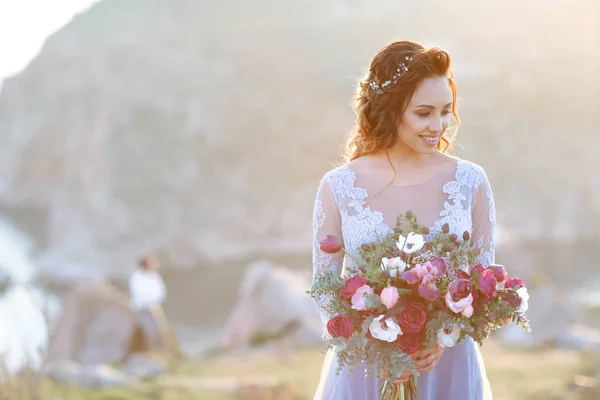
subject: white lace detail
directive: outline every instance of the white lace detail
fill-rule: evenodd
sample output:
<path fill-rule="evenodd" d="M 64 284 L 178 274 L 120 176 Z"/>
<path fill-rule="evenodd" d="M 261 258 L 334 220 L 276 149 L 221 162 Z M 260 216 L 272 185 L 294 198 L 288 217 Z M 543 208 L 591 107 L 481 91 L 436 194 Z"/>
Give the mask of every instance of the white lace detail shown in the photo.
<path fill-rule="evenodd" d="M 313 233 L 313 273 L 333 268 L 342 273 L 344 258 L 342 253 L 331 255 L 320 251 L 319 243 L 328 233 L 342 238 L 346 250 L 356 258 L 361 245 L 381 238 L 389 233 L 392 229 L 385 221 L 384 214 L 367 206 L 368 193 L 366 189 L 355 186 L 356 178 L 355 172 L 347 166 L 341 166 L 327 173 L 321 182 L 315 203 Z M 460 159 L 457 164 L 454 179 L 444 184 L 442 189 L 447 198 L 437 220 L 430 227 L 431 235 L 442 230 L 443 225 L 447 223 L 451 232 L 461 236 L 465 231 L 469 232 L 475 242 L 480 245 L 482 253 L 480 261 L 485 267 L 494 261 L 494 245 L 493 234 L 495 223 L 495 213 L 493 195 L 484 171 L 480 166 Z M 352 259 L 348 258 L 344 261 L 349 265 L 353 265 Z"/>
<path fill-rule="evenodd" d="M 321 198 L 317 198 L 315 202 L 314 209 L 313 239 L 313 249 L 319 249 L 318 231 L 323 227 L 327 216 L 323 211 Z M 329 254 L 321 251 L 314 251 L 313 255 L 314 257 L 313 264 L 318 267 L 315 271 L 321 271 L 331 266 L 332 261 L 333 257 Z"/>

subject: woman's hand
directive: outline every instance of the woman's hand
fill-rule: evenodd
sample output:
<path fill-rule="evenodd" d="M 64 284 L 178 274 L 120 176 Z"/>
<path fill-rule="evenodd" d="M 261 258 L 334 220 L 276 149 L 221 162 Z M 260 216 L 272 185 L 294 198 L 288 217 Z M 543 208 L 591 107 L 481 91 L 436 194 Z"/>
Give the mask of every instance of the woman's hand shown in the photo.
<path fill-rule="evenodd" d="M 429 349 L 419 350 L 411 355 L 412 358 L 415 364 L 416 369 L 419 373 L 423 373 L 431 371 L 436 365 L 446 349 L 438 344 L 437 346 Z"/>
<path fill-rule="evenodd" d="M 399 384 L 401 384 L 407 382 L 410 378 L 412 374 L 410 370 L 406 369 L 405 370 L 401 376 L 394 381 L 394 383 Z"/>
<path fill-rule="evenodd" d="M 401 384 L 407 382 L 411 376 L 412 375 L 411 370 L 407 369 L 405 369 L 402 375 L 393 382 L 396 384 Z M 387 369 L 383 371 L 382 377 L 383 379 L 387 379 L 388 372 Z"/>

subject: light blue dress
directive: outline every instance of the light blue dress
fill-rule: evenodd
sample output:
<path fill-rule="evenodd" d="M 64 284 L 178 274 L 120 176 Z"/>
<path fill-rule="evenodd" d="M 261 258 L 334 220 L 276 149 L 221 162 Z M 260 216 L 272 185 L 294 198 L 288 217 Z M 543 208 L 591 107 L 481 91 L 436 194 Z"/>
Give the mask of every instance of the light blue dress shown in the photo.
<path fill-rule="evenodd" d="M 372 241 L 390 232 L 395 222 L 396 216 L 410 209 L 422 224 L 431 228 L 431 235 L 439 230 L 447 222 L 451 232 L 461 236 L 467 230 L 482 248 L 481 263 L 485 266 L 493 262 L 495 213 L 492 192 L 484 170 L 476 164 L 454 158 L 453 167 L 451 163 L 433 176 L 424 178 L 420 181 L 411 181 L 410 177 L 401 180 L 406 184 L 392 186 L 381 193 L 387 182 L 371 176 L 364 176 L 352 169 L 352 164 L 343 166 L 328 172 L 321 181 L 315 202 L 313 232 L 313 273 L 333 268 L 341 273 L 347 264 L 353 263 L 349 258 L 344 259 L 343 252 L 332 255 L 319 250 L 319 242 L 329 234 L 342 237 L 345 249 L 356 257 L 361 244 Z M 490 400 L 492 396 L 483 361 L 477 344 L 469 338 L 462 343 L 447 349 L 433 370 L 418 377 L 418 400 Z M 337 362 L 335 354 L 331 349 L 326 356 L 314 400 L 377 400 L 381 398 L 379 390 L 382 382 L 371 375 L 365 377 L 364 368 L 356 368 L 351 374 L 347 369 L 336 374 Z M 369 195 L 378 192 L 378 197 Z"/>

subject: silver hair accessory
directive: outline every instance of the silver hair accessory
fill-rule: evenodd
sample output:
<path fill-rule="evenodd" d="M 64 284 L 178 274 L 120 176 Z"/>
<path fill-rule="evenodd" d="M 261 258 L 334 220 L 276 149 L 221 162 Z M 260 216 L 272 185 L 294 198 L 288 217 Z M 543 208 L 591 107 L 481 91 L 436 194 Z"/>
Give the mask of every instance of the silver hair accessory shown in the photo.
<path fill-rule="evenodd" d="M 375 81 L 371 81 L 369 84 L 373 91 L 377 94 L 382 94 L 397 83 L 402 75 L 407 72 L 411 62 L 413 58 L 409 56 L 405 56 L 406 63 L 402 62 L 397 69 L 396 72 L 391 79 L 386 81 L 381 84 L 381 88 Z"/>

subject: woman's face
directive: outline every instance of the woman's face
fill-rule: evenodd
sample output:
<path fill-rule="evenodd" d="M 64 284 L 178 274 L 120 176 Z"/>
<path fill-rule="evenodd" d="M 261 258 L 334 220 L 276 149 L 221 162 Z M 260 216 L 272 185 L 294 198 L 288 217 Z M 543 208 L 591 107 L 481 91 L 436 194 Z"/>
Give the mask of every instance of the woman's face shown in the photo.
<path fill-rule="evenodd" d="M 451 115 L 452 99 L 452 92 L 445 76 L 427 78 L 419 85 L 404 112 L 397 132 L 401 143 L 416 153 L 425 154 L 433 153 L 436 149 L 442 135 L 448 127 Z"/>

